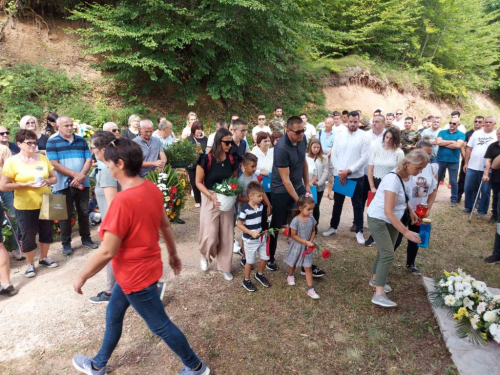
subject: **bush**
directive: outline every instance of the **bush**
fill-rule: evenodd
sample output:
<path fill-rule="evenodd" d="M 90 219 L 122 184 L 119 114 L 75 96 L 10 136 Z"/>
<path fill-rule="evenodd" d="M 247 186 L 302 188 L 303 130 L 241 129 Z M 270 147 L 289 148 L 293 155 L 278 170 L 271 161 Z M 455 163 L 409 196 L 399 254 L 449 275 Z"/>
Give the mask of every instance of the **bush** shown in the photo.
<path fill-rule="evenodd" d="M 170 145 L 165 149 L 165 153 L 167 157 L 168 164 L 183 164 L 188 165 L 192 164 L 196 162 L 198 157 L 198 153 L 195 145 L 190 139 L 186 139 L 181 141 L 176 142 Z"/>

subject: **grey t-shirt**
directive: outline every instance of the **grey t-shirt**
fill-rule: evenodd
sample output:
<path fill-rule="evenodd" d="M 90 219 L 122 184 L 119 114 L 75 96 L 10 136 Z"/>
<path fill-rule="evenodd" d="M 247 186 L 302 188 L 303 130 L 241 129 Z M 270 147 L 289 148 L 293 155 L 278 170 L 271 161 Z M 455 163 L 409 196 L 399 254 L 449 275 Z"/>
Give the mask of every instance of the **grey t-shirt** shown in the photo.
<path fill-rule="evenodd" d="M 286 134 L 285 134 L 274 147 L 274 156 L 271 185 L 273 193 L 288 193 L 279 174 L 278 168 L 289 168 L 289 176 L 295 190 L 299 190 L 303 185 L 303 170 L 306 154 L 307 142 L 305 136 L 302 141 L 296 145 L 293 145 Z"/>
<path fill-rule="evenodd" d="M 247 197 L 247 193 L 246 191 L 249 184 L 249 183 L 253 181 L 258 182 L 257 176 L 255 174 L 251 176 L 245 176 L 243 173 L 239 178 L 239 180 L 242 186 L 243 190 L 240 196 L 245 198 Z"/>
<path fill-rule="evenodd" d="M 424 129 L 421 134 L 423 139 L 424 136 L 428 136 L 430 139 L 431 140 L 436 140 L 441 129 L 435 130 L 437 131 L 432 131 L 432 128 L 426 128 L 428 129 Z M 436 158 L 439 147 L 438 145 L 433 145 L 433 149 L 431 157 L 434 158 Z"/>
<path fill-rule="evenodd" d="M 132 140 L 137 143 L 141 148 L 143 155 L 143 161 L 150 162 L 157 161 L 159 158 L 159 152 L 163 150 L 162 142 L 157 137 L 150 137 L 149 144 L 145 141 L 139 136 Z M 141 168 L 140 176 L 143 177 L 147 175 L 151 171 L 157 167 Z"/>
<path fill-rule="evenodd" d="M 96 182 L 95 191 L 96 197 L 101 215 L 101 219 L 103 220 L 106 214 L 108 208 L 108 204 L 106 200 L 103 188 L 110 187 L 114 187 L 120 190 L 118 182 L 111 176 L 111 172 L 108 168 L 104 166 L 103 168 L 99 170 L 96 176 Z"/>

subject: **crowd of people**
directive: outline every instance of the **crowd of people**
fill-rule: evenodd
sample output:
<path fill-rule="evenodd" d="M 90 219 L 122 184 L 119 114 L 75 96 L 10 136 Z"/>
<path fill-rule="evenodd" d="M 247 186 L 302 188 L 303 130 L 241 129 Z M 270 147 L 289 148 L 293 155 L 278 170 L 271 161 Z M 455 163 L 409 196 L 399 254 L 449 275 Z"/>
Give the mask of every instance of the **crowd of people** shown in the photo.
<path fill-rule="evenodd" d="M 24 116 L 12 143 L 8 129 L 0 126 L 0 198 L 10 217 L 17 218 L 16 239 L 12 254 L 19 260 L 26 260 L 25 277 L 36 277 L 35 250 L 40 247 L 38 266 L 53 268 L 59 265 L 49 257 L 53 234 L 53 221 L 39 219 L 43 194 L 64 194 L 69 218 L 60 222 L 63 255 L 73 255 L 70 218 L 76 209 L 81 245 L 91 249 L 99 248 L 90 237 L 90 219 L 99 223 L 100 248 L 75 281 L 74 288 L 79 293 L 87 280 L 106 266 L 106 285 L 98 295 L 90 298 L 91 303 L 108 303 L 103 344 L 96 357 L 75 356 L 73 364 L 80 371 L 89 374 L 104 374 L 109 359 L 120 338 L 124 314 L 131 304 L 153 332 L 161 337 L 184 362 L 183 374 L 210 374 L 209 370 L 191 349 L 184 335 L 168 318 L 161 303 L 164 292 L 159 232 L 166 242 L 170 265 L 177 275 L 181 270 L 172 228 L 163 208 L 163 198 L 156 186 L 144 179 L 148 172 L 166 166 L 165 148 L 180 139 L 190 139 L 200 152 L 197 162 L 187 167 L 196 209 L 200 209 L 199 251 L 201 269 L 207 272 L 213 260 L 217 259 L 217 268 L 225 280 L 232 281 L 233 255 L 239 253 L 244 271 L 242 285 L 249 293 L 258 290 L 250 277 L 255 265 L 254 279 L 265 288 L 272 286 L 264 272 L 276 272 L 279 267 L 276 254 L 280 230 L 285 229 L 288 245 L 284 260 L 287 271 L 286 284 L 294 287 L 296 267 L 306 278 L 306 294 L 315 300 L 320 298 L 313 285 L 314 278 L 324 277 L 326 272 L 313 264 L 314 239 L 319 233 L 326 238 L 338 233 L 346 196 L 350 197 L 354 215 L 350 229 L 359 245 L 376 246 L 377 252 L 368 284 L 375 289 L 371 302 L 384 308 L 397 306 L 386 294 L 393 290 L 387 283 L 396 248 L 407 238 L 407 269 L 412 275 L 422 274 L 415 263 L 418 252 L 420 221 L 429 217 L 439 187 L 448 171 L 451 207 L 457 206 L 465 193 L 463 213 L 470 214 L 477 208 L 477 219 L 485 219 L 492 199 L 492 223 L 499 223 L 500 161 L 500 129 L 496 130 L 494 117 L 476 116 L 472 130 L 466 131 L 456 110 L 444 126 L 439 116 L 427 116 L 418 127 L 413 117 L 404 117 L 402 110 L 385 114 L 378 108 L 369 121 L 358 111 L 332 112 L 316 126 L 310 124 L 306 113 L 284 119 L 282 107 L 276 107 L 272 120 L 260 113 L 254 128 L 234 114 L 228 124 L 224 119 L 217 120 L 214 133 L 206 135 L 203 124 L 193 112 L 187 114 L 185 127 L 177 137 L 169 120 L 159 117 L 155 128 L 152 121 L 135 115 L 129 116 L 128 127 L 122 133 L 116 123 L 108 122 L 87 141 L 75 133 L 72 117 L 49 114 L 46 127 L 42 130 L 34 116 Z M 222 211 L 213 186 L 231 177 L 238 178 L 243 189 L 233 210 Z M 0 295 L 13 296 L 18 292 L 10 282 L 9 258 L 0 233 Z M 500 229 L 497 230 L 493 254 L 484 260 L 488 263 L 500 262 Z M 329 205 L 333 201 L 329 225 L 320 224 L 320 204 Z M 89 176 L 95 180 L 94 199 L 89 208 L 90 188 Z M 241 245 L 235 238 L 235 227 L 243 233 Z M 365 238 L 365 209 L 370 236 Z M 423 215 L 417 215 L 419 205 L 427 209 Z"/>

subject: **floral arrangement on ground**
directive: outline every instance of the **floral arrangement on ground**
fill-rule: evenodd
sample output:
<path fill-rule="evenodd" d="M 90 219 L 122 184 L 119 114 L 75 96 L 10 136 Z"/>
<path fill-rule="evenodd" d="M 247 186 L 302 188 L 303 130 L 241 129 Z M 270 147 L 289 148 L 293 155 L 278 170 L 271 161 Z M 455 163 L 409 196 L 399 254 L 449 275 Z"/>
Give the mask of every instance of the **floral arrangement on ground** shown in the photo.
<path fill-rule="evenodd" d="M 486 345 L 489 338 L 500 345 L 500 295 L 495 295 L 491 293 L 485 283 L 476 279 L 469 275 L 459 268 L 455 271 L 451 272 L 444 271 L 443 276 L 439 278 L 435 279 L 435 290 L 429 294 L 431 302 L 435 307 L 442 307 L 446 306 L 451 309 L 450 313 L 457 322 L 457 335 L 462 338 L 468 337 L 474 344 Z"/>
<path fill-rule="evenodd" d="M 162 171 L 151 171 L 146 175 L 146 179 L 151 181 L 159 188 L 163 195 L 164 207 L 167 215 L 172 222 L 176 223 L 184 206 L 185 200 L 185 191 L 186 183 L 185 179 L 180 178 L 175 169 L 172 169 L 170 165 L 166 165 Z"/>

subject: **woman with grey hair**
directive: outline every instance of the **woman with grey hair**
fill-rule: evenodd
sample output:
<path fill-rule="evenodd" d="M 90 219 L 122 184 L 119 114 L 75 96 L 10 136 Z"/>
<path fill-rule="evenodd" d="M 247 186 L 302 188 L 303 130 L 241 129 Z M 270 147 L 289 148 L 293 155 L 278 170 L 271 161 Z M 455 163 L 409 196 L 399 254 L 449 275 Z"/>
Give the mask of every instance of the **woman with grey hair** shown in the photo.
<path fill-rule="evenodd" d="M 418 218 L 410 204 L 412 176 L 418 175 L 429 164 L 429 155 L 424 151 L 420 149 L 409 152 L 399 163 L 396 169 L 384 176 L 379 186 L 376 194 L 368 210 L 368 223 L 371 234 L 375 240 L 378 253 L 372 265 L 372 276 L 368 284 L 376 289 L 371 303 L 384 307 L 394 307 L 398 305 L 389 299 L 386 294 L 392 291 L 391 287 L 385 283 L 395 258 L 394 251 L 399 232 L 410 241 L 419 244 L 421 240 L 418 234 L 407 228 L 408 223 L 406 217 L 414 224 L 418 222 Z"/>
<path fill-rule="evenodd" d="M 128 125 L 129 127 L 122 132 L 122 138 L 127 138 L 131 140 L 132 140 L 138 136 L 140 132 L 140 124 L 141 118 L 137 115 L 134 114 L 129 117 L 128 121 Z"/>

